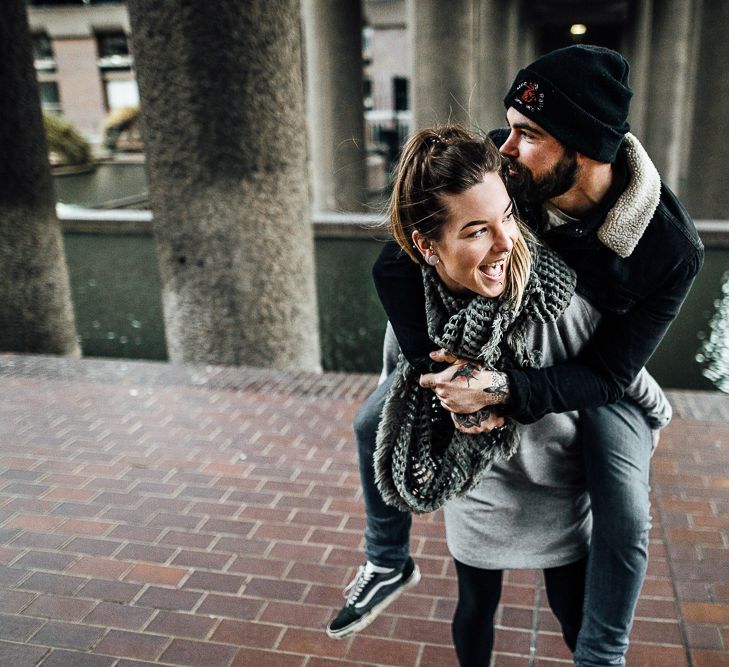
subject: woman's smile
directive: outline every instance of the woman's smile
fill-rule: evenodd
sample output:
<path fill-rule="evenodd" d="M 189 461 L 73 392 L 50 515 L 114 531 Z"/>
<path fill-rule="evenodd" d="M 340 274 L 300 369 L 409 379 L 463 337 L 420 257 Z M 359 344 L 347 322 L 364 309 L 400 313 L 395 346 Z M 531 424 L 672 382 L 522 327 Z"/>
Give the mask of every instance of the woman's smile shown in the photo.
<path fill-rule="evenodd" d="M 489 298 L 496 298 L 504 294 L 511 252 L 520 234 L 512 209 L 512 204 L 502 180 L 495 171 L 485 174 L 483 181 L 458 194 L 449 194 L 441 196 L 448 210 L 448 217 L 437 240 L 430 240 L 416 234 L 412 240 L 425 252 L 437 254 L 439 261 L 434 267 L 444 284 L 455 294 L 476 294 Z"/>
<path fill-rule="evenodd" d="M 499 260 L 490 264 L 485 264 L 480 266 L 479 269 L 484 276 L 488 279 L 495 280 L 502 280 L 505 274 L 505 266 L 509 255 L 508 254 Z"/>

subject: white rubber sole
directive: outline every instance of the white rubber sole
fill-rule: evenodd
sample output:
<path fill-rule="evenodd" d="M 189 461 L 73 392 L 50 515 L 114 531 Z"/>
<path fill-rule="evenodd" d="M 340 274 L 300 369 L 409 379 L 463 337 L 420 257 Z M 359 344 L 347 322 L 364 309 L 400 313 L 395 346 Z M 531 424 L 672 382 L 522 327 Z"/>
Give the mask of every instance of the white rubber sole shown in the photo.
<path fill-rule="evenodd" d="M 326 632 L 329 637 L 335 639 L 342 639 L 363 629 L 373 622 L 382 611 L 383 611 L 399 597 L 404 591 L 417 585 L 421 579 L 421 573 L 416 563 L 413 571 L 410 576 L 398 590 L 377 604 L 367 613 L 354 623 L 336 632 L 331 630 L 327 627 Z"/>

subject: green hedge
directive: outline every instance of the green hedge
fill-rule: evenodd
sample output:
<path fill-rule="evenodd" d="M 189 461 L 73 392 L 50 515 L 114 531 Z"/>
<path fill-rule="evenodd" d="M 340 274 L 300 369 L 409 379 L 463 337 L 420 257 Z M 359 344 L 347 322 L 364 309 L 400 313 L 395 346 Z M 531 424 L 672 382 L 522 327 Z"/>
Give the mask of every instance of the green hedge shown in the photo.
<path fill-rule="evenodd" d="M 60 116 L 44 112 L 43 118 L 48 148 L 50 152 L 56 154 L 62 165 L 80 165 L 89 163 L 91 159 L 91 151 L 87 141 L 69 121 Z"/>

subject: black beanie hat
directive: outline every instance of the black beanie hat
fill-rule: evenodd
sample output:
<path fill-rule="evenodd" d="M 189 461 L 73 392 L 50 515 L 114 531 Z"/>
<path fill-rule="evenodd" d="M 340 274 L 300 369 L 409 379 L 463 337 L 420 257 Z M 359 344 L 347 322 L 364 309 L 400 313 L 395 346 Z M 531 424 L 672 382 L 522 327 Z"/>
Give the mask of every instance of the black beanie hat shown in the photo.
<path fill-rule="evenodd" d="M 628 83 L 629 65 L 622 55 L 607 48 L 590 45 L 575 45 L 553 51 L 543 56 L 518 73 L 504 101 L 506 108 L 512 107 L 535 122 L 563 144 L 597 161 L 610 163 L 614 161 L 624 136 L 629 130 L 627 117 L 633 92 Z"/>

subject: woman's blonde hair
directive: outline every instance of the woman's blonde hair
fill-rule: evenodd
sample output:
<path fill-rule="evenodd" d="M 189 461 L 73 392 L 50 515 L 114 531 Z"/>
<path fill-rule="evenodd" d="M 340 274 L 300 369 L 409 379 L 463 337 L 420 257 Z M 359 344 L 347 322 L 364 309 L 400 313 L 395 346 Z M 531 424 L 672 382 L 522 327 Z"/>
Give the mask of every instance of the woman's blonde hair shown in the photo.
<path fill-rule="evenodd" d="M 395 171 L 393 189 L 388 208 L 389 225 L 392 236 L 405 253 L 414 261 L 423 264 L 424 260 L 413 245 L 412 236 L 414 231 L 433 241 L 441 240 L 443 225 L 448 221 L 449 211 L 442 195 L 459 194 L 482 182 L 487 173 L 495 173 L 502 177 L 502 157 L 492 140 L 483 134 L 470 131 L 458 124 L 445 124 L 419 131 L 412 135 L 404 146 Z M 531 269 L 531 254 L 527 243 L 537 243 L 530 230 L 517 218 L 520 233 L 511 253 L 504 297 L 510 299 L 516 308 L 520 305 Z"/>

